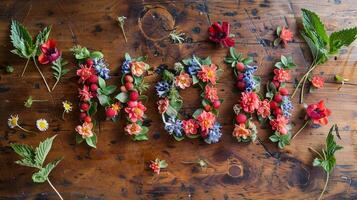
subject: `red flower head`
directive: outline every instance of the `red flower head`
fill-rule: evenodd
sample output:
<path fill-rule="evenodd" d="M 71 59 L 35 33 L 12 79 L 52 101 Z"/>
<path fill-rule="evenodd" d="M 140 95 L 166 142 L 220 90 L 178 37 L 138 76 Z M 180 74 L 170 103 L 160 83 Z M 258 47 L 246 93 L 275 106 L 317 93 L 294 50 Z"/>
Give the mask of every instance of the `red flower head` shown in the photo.
<path fill-rule="evenodd" d="M 285 135 L 288 133 L 288 130 L 286 126 L 288 124 L 289 120 L 283 116 L 282 115 L 278 115 L 277 118 L 270 121 L 270 125 L 272 126 L 272 130 L 275 130 L 279 132 L 280 134 Z"/>
<path fill-rule="evenodd" d="M 318 76 L 314 76 L 311 81 L 312 85 L 316 88 L 322 88 L 324 85 L 324 80 L 323 78 Z"/>
<path fill-rule="evenodd" d="M 280 34 L 280 36 L 279 36 L 282 41 L 284 45 L 285 46 L 286 46 L 288 42 L 293 40 L 293 33 L 288 29 L 284 27 L 283 26 Z"/>
<path fill-rule="evenodd" d="M 259 108 L 260 102 L 259 98 L 257 94 L 253 92 L 243 92 L 241 97 L 241 101 L 240 104 L 242 108 L 245 112 L 252 113 L 257 109 Z"/>
<path fill-rule="evenodd" d="M 291 79 L 289 78 L 291 78 L 289 73 L 288 70 L 280 69 L 274 69 L 274 73 L 275 75 L 273 79 L 274 80 L 280 82 L 285 82 L 289 80 Z"/>
<path fill-rule="evenodd" d="M 87 65 L 85 65 L 81 64 L 80 67 L 81 68 L 77 70 L 76 74 L 80 77 L 79 82 L 79 83 L 83 83 L 91 77 L 91 75 L 95 75 L 97 74 L 95 69 L 94 68 Z"/>
<path fill-rule="evenodd" d="M 93 99 L 93 95 L 90 91 L 88 86 L 84 85 L 83 88 L 84 89 L 79 89 L 79 96 L 81 100 L 81 101 L 88 102 L 92 97 Z"/>
<path fill-rule="evenodd" d="M 323 100 L 322 100 L 316 104 L 312 104 L 307 107 L 307 116 L 311 119 L 314 124 L 324 125 L 328 124 L 328 118 L 331 114 L 331 111 L 325 107 Z"/>
<path fill-rule="evenodd" d="M 221 24 L 217 22 L 216 22 L 210 26 L 208 30 L 210 40 L 216 43 L 219 43 L 226 47 L 233 47 L 235 42 L 233 38 L 231 37 L 230 36 L 230 30 L 229 32 L 230 27 L 228 26 L 230 26 L 228 22 L 224 22 Z"/>
<path fill-rule="evenodd" d="M 196 122 L 195 120 L 191 119 L 187 120 L 183 120 L 182 122 L 182 125 L 183 129 L 187 136 L 188 135 L 193 135 L 197 134 L 197 130 L 199 127 L 199 126 Z"/>
<path fill-rule="evenodd" d="M 271 113 L 270 112 L 270 104 L 268 100 L 266 99 L 262 101 L 261 100 L 259 104 L 259 108 L 257 110 L 257 114 L 263 118 L 265 118 L 269 117 Z"/>
<path fill-rule="evenodd" d="M 59 50 L 56 47 L 56 43 L 54 40 L 50 39 L 48 41 L 40 46 L 41 53 L 39 57 L 38 56 L 38 61 L 42 64 L 46 64 L 51 63 L 59 58 L 61 54 Z"/>

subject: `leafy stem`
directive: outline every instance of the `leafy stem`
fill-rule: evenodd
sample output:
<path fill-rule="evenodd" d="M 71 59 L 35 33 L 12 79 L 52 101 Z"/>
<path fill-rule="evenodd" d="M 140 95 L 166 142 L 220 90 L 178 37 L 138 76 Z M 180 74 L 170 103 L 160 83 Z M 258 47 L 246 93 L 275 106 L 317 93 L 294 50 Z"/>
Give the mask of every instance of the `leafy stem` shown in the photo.
<path fill-rule="evenodd" d="M 294 135 L 291 139 L 292 141 L 306 126 L 308 125 L 309 121 L 308 119 L 304 124 Z"/>
<path fill-rule="evenodd" d="M 314 70 L 317 65 L 316 66 L 316 61 L 314 60 L 310 66 L 308 71 L 305 73 L 296 86 L 293 93 L 292 92 L 291 98 L 293 98 L 298 90 L 301 84 L 303 84 L 302 87 L 302 93 L 300 94 L 303 94 L 303 88 L 305 87 L 305 83 L 307 79 L 309 74 Z M 303 103 L 301 102 L 303 97 L 303 96 L 304 95 L 300 96 L 300 103 Z"/>
<path fill-rule="evenodd" d="M 43 80 L 47 88 L 48 92 L 51 92 L 51 90 L 48 84 L 47 83 L 47 82 L 42 72 L 37 64 L 36 59 L 34 56 L 32 57 L 35 65 Z"/>
<path fill-rule="evenodd" d="M 26 70 L 29 62 L 30 60 L 30 58 L 28 58 L 22 72 L 21 77 L 23 77 Z"/>

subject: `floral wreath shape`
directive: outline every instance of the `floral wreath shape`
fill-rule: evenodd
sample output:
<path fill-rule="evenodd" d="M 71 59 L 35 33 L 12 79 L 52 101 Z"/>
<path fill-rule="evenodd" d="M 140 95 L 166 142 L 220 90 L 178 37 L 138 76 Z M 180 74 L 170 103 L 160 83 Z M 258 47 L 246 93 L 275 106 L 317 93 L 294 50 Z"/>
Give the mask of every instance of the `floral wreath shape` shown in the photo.
<path fill-rule="evenodd" d="M 217 120 L 218 110 L 224 99 L 219 99 L 217 94 L 216 81 L 217 77 L 222 71 L 211 61 L 210 56 L 204 59 L 194 56 L 191 58 L 185 59 L 181 62 L 175 63 L 174 69 L 167 69 L 162 65 L 155 71 L 163 77 L 155 86 L 159 99 L 157 103 L 159 112 L 162 116 L 162 120 L 165 125 L 164 129 L 178 141 L 182 141 L 185 137 L 192 138 L 197 138 L 201 136 L 205 142 L 209 144 L 218 142 L 222 134 L 221 131 L 221 126 Z M 198 86 L 202 92 L 201 94 L 202 102 L 201 108 L 196 109 L 191 117 L 179 112 L 183 104 L 183 100 L 179 93 L 180 90 L 183 90 L 191 86 Z"/>
<path fill-rule="evenodd" d="M 126 114 L 127 124 L 124 129 L 127 134 L 131 135 L 134 141 L 139 141 L 148 140 L 148 134 L 149 128 L 144 124 L 146 117 L 145 112 L 147 109 L 144 105 L 141 100 L 147 100 L 147 96 L 141 94 L 146 91 L 150 87 L 144 80 L 144 78 L 150 68 L 148 64 L 144 62 L 147 58 L 145 57 L 131 58 L 127 52 L 125 55 L 125 60 L 122 65 L 121 70 L 122 74 L 121 83 L 122 85 L 120 89 L 121 91 L 115 98 L 122 103 L 122 107 L 123 107 Z M 118 113 L 114 109 L 110 108 L 106 110 L 107 117 L 111 118 L 116 116 Z"/>
<path fill-rule="evenodd" d="M 80 103 L 80 121 L 83 125 L 78 125 L 75 129 L 78 134 L 76 134 L 76 142 L 81 144 L 84 140 L 91 147 L 96 148 L 97 137 L 94 131 L 94 127 L 96 123 L 93 118 L 97 110 L 98 103 L 104 107 L 115 107 L 118 109 L 120 108 L 118 104 L 113 102 L 109 95 L 115 92 L 117 86 L 111 85 L 106 86 L 105 80 L 110 78 L 109 73 L 110 71 L 102 53 L 98 51 L 94 51 L 90 52 L 86 47 L 82 47 L 78 45 L 72 48 L 71 50 L 76 59 L 78 68 L 77 73 L 79 80 L 80 88 L 78 89 L 79 93 Z"/>
<path fill-rule="evenodd" d="M 254 141 L 257 137 L 257 130 L 256 126 L 253 122 L 253 115 L 256 111 L 259 118 L 259 113 L 266 117 L 268 111 L 265 106 L 265 102 L 260 100 L 258 93 L 260 89 L 261 78 L 253 74 L 257 71 L 257 66 L 253 66 L 249 65 L 253 62 L 253 58 L 249 57 L 244 59 L 242 53 L 237 53 L 235 49 L 232 46 L 229 50 L 230 54 L 226 57 L 224 61 L 233 68 L 233 71 L 236 79 L 236 83 L 235 85 L 240 92 L 241 92 L 241 96 L 239 104 L 234 105 L 233 110 L 235 114 L 235 122 L 233 122 L 235 126 L 232 135 L 237 138 L 238 142 L 247 142 Z"/>
<path fill-rule="evenodd" d="M 259 121 L 263 124 L 269 123 L 271 128 L 275 133 L 268 138 L 273 142 L 277 142 L 280 149 L 291 143 L 290 142 L 292 135 L 291 131 L 292 127 L 290 122 L 291 112 L 293 110 L 293 106 L 289 96 L 289 92 L 286 86 L 286 82 L 290 80 L 291 76 L 289 71 L 297 66 L 293 62 L 292 57 L 286 57 L 281 55 L 280 61 L 275 64 L 273 69 L 274 75 L 273 80 L 267 83 L 267 91 L 265 95 L 266 99 L 263 101 L 267 101 L 269 103 L 270 111 L 270 115 L 266 118 L 259 118 Z"/>

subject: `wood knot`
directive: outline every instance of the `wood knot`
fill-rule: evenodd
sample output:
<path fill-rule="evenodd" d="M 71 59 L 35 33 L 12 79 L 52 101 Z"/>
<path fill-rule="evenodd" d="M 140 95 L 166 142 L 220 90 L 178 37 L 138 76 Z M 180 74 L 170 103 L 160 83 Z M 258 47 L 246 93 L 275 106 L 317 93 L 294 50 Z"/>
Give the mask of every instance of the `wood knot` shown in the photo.
<path fill-rule="evenodd" d="M 232 157 L 228 159 L 228 170 L 227 174 L 231 177 L 234 178 L 243 177 L 244 173 L 243 165 L 241 163 L 237 158 L 232 158 Z"/>
<path fill-rule="evenodd" d="M 138 24 L 141 32 L 144 36 L 147 39 L 153 41 L 159 41 L 167 38 L 172 30 L 173 30 L 175 26 L 175 22 L 174 18 L 170 13 L 165 7 L 157 6 L 148 9 L 141 18 L 139 18 Z"/>

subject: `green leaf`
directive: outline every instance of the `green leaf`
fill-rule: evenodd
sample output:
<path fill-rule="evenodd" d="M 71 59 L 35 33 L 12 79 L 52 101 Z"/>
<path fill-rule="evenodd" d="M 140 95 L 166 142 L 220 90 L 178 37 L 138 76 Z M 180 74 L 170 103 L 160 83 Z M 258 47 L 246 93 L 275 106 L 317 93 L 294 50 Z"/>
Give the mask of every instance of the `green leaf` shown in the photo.
<path fill-rule="evenodd" d="M 281 39 L 280 38 L 276 38 L 273 42 L 273 46 L 275 47 L 279 45 L 281 43 Z"/>
<path fill-rule="evenodd" d="M 172 117 L 176 117 L 178 113 L 177 112 L 171 105 L 169 105 L 165 113 L 169 116 Z"/>
<path fill-rule="evenodd" d="M 281 61 L 284 66 L 287 66 L 288 65 L 288 61 L 287 58 L 283 55 L 281 55 Z"/>
<path fill-rule="evenodd" d="M 192 80 L 194 86 L 196 84 L 199 83 L 199 80 L 197 76 L 196 75 L 192 75 Z"/>
<path fill-rule="evenodd" d="M 127 53 L 125 53 L 125 59 L 127 60 L 131 60 L 131 58 L 129 54 Z"/>
<path fill-rule="evenodd" d="M 328 44 L 329 40 L 329 38 L 326 32 L 324 25 L 321 21 L 317 14 L 311 11 L 306 9 L 302 9 L 302 19 L 305 31 L 305 32 L 309 38 L 315 38 L 318 40 L 313 42 L 318 42 L 320 45 L 320 47 L 324 47 Z"/>
<path fill-rule="evenodd" d="M 282 29 L 282 27 L 280 26 L 278 26 L 276 32 L 277 36 L 280 36 Z"/>
<path fill-rule="evenodd" d="M 318 158 L 315 158 L 313 161 L 313 166 L 321 166 L 322 162 L 322 160 Z"/>
<path fill-rule="evenodd" d="M 53 137 L 45 139 L 42 143 L 41 141 L 39 145 L 36 149 L 35 154 L 35 163 L 40 166 L 42 166 L 45 159 L 46 159 L 47 155 L 51 149 L 53 141 L 57 135 L 54 135 Z"/>
<path fill-rule="evenodd" d="M 97 138 L 96 134 L 92 134 L 94 135 L 91 137 L 89 137 L 85 138 L 86 143 L 91 147 L 96 148 Z"/>
<path fill-rule="evenodd" d="M 35 48 L 32 38 L 27 29 L 21 24 L 15 20 L 12 20 L 11 24 L 10 33 L 10 38 L 14 48 L 11 52 L 18 55 L 23 58 L 27 58 L 29 59 L 33 55 Z"/>
<path fill-rule="evenodd" d="M 24 158 L 22 159 L 14 162 L 16 163 L 16 164 L 28 167 L 38 168 L 41 166 L 39 166 L 35 163 L 34 159 L 28 158 Z"/>
<path fill-rule="evenodd" d="M 159 167 L 162 169 L 167 167 L 168 165 L 166 161 L 164 160 L 160 160 L 159 163 Z"/>
<path fill-rule="evenodd" d="M 48 40 L 50 32 L 51 32 L 51 26 L 48 26 L 46 27 L 41 31 L 40 32 L 36 37 L 36 41 L 35 44 L 37 48 L 37 55 L 40 55 L 41 51 L 39 47 L 39 46 L 43 44 Z"/>
<path fill-rule="evenodd" d="M 97 111 L 97 106 L 98 106 L 97 102 L 94 102 L 90 101 L 90 106 L 87 112 L 87 113 L 89 116 L 93 116 Z"/>
<path fill-rule="evenodd" d="M 115 91 L 117 87 L 113 85 L 108 85 L 110 86 L 106 86 L 105 88 L 100 88 L 101 94 L 108 95 L 109 95 L 115 92 Z"/>
<path fill-rule="evenodd" d="M 21 157 L 26 158 L 34 159 L 35 155 L 35 150 L 31 146 L 24 144 L 12 144 L 10 145 L 11 147 L 15 152 L 16 153 L 21 156 Z"/>
<path fill-rule="evenodd" d="M 76 135 L 76 143 L 79 144 L 83 142 L 84 140 L 84 139 L 81 135 L 77 134 Z"/>
<path fill-rule="evenodd" d="M 304 32 L 301 32 L 301 34 L 304 39 L 307 43 L 313 56 L 314 60 L 316 64 L 321 64 L 327 61 L 328 60 L 328 56 L 327 51 L 324 47 L 320 47 L 319 44 L 315 44 L 313 40 L 307 36 Z"/>
<path fill-rule="evenodd" d="M 141 133 L 139 134 L 134 136 L 133 139 L 135 141 L 144 141 L 149 139 L 147 135 L 148 129 L 147 127 L 142 127 L 143 129 Z"/>
<path fill-rule="evenodd" d="M 105 95 L 98 94 L 97 98 L 98 98 L 100 105 L 105 106 L 109 106 L 111 104 L 111 100 L 110 97 L 109 97 Z"/>
<path fill-rule="evenodd" d="M 338 50 L 343 46 L 348 46 L 356 39 L 357 35 L 357 27 L 356 27 L 349 29 L 345 29 L 337 32 L 333 32 L 330 37 L 329 44 L 330 50 L 329 48 L 329 53 L 332 54 L 338 53 Z"/>
<path fill-rule="evenodd" d="M 52 63 L 52 67 L 51 67 L 53 71 L 53 75 L 57 82 L 58 81 L 59 81 L 61 77 L 65 75 L 69 70 L 67 69 L 62 68 L 69 63 L 66 61 L 61 57 L 60 57 Z"/>
<path fill-rule="evenodd" d="M 73 47 L 69 50 L 72 52 L 76 59 L 80 60 L 85 59 L 89 57 L 90 57 L 90 52 L 86 47 L 82 47 L 79 45 L 77 45 Z"/>
<path fill-rule="evenodd" d="M 126 103 L 127 102 L 129 98 L 128 93 L 124 92 L 119 93 L 116 97 L 115 95 L 115 99 L 119 100 L 121 103 Z"/>
<path fill-rule="evenodd" d="M 100 88 L 102 89 L 106 88 L 106 84 L 104 79 L 99 76 L 98 77 L 98 83 Z"/>
<path fill-rule="evenodd" d="M 242 61 L 244 65 L 248 65 L 252 63 L 254 61 L 252 57 L 248 57 L 242 60 Z"/>
<path fill-rule="evenodd" d="M 90 53 L 90 57 L 93 59 L 102 59 L 104 57 L 103 53 L 102 53 L 99 51 L 95 51 Z"/>
<path fill-rule="evenodd" d="M 199 115 L 203 112 L 203 109 L 198 109 L 193 113 L 192 117 L 196 119 L 198 116 Z"/>
<path fill-rule="evenodd" d="M 268 138 L 273 142 L 278 142 L 279 141 L 279 137 L 276 135 L 272 135 Z"/>
<path fill-rule="evenodd" d="M 59 158 L 49 163 L 43 168 L 42 168 L 37 172 L 32 175 L 32 178 L 33 182 L 38 183 L 42 183 L 46 181 L 47 180 L 50 173 L 59 163 L 62 159 L 63 158 Z"/>

